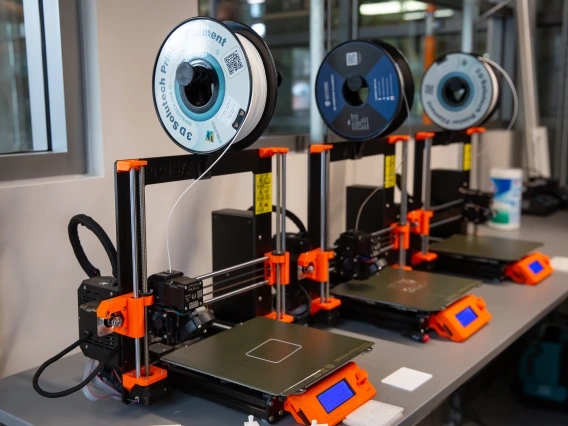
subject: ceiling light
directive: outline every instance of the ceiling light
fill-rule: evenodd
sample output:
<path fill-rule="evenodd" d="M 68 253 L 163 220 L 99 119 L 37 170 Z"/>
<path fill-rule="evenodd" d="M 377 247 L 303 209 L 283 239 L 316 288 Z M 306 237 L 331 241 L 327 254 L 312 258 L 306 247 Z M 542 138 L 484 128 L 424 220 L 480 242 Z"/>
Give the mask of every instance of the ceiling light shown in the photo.
<path fill-rule="evenodd" d="M 377 3 L 361 4 L 359 10 L 361 15 L 379 15 L 392 14 L 406 12 L 423 11 L 427 9 L 427 5 L 425 2 L 408 0 L 410 1 L 389 1 Z"/>
<path fill-rule="evenodd" d="M 425 18 L 427 12 L 418 11 L 420 12 L 411 12 L 403 14 L 402 19 L 405 21 L 417 20 L 421 20 Z M 434 12 L 434 16 L 437 18 L 448 18 L 454 15 L 454 10 L 450 9 L 441 9 Z"/>

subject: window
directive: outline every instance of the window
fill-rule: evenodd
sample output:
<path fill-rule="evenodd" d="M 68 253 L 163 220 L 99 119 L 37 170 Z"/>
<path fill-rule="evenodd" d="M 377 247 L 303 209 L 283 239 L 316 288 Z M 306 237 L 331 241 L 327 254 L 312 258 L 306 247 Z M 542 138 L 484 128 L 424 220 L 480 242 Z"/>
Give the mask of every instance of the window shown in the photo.
<path fill-rule="evenodd" d="M 310 87 L 309 17 L 309 2 L 302 0 L 288 0 L 284 1 L 276 0 L 241 0 L 235 1 L 221 0 L 213 2 L 206 0 L 199 0 L 199 11 L 201 16 L 211 16 L 221 20 L 234 20 L 250 26 L 260 35 L 264 38 L 271 51 L 277 68 L 283 75 L 283 80 L 278 93 L 278 99 L 274 115 L 266 134 L 303 134 L 309 132 L 310 98 L 311 94 Z M 216 9 L 210 11 L 212 3 Z"/>
<path fill-rule="evenodd" d="M 278 94 L 278 103 L 267 134 L 281 133 L 294 134 L 309 132 L 310 100 L 312 90 L 310 86 L 310 2 L 305 0 L 199 0 L 200 15 L 214 17 L 221 20 L 235 20 L 249 25 L 263 37 L 270 48 L 278 69 L 283 74 L 283 82 Z M 411 124 L 422 124 L 422 108 L 419 101 L 419 86 L 424 70 L 424 57 L 425 17 L 428 1 L 400 0 L 324 0 L 324 4 L 330 4 L 329 23 L 331 47 L 354 38 L 371 40 L 380 39 L 397 47 L 407 58 L 415 80 L 415 91 L 414 106 L 411 113 Z M 462 0 L 434 2 L 439 4 L 435 12 L 435 23 L 436 57 L 443 54 L 461 50 L 462 14 Z M 484 56 L 490 48 L 487 43 L 488 21 L 483 20 L 476 26 L 475 43 L 475 52 Z M 501 112 L 494 114 L 495 119 L 504 119 Z M 484 4 L 482 12 L 491 6 Z M 501 58 L 492 58 L 500 62 Z"/>
<path fill-rule="evenodd" d="M 80 31 L 78 2 L 71 0 L 2 0 L 0 4 L 0 181 L 60 175 L 86 173 L 85 142 L 83 131 Z"/>

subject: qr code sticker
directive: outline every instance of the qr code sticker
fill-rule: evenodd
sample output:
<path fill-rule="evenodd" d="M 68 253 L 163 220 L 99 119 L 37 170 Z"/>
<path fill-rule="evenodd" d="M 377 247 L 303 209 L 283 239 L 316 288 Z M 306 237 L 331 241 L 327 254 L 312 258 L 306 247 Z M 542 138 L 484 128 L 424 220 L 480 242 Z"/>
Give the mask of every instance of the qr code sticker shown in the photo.
<path fill-rule="evenodd" d="M 244 68 L 243 60 L 240 55 L 238 50 L 234 50 L 233 52 L 224 57 L 224 61 L 230 77 L 234 75 Z"/>
<path fill-rule="evenodd" d="M 434 92 L 434 86 L 432 85 L 426 85 L 425 88 L 425 94 L 430 95 L 432 95 Z"/>
<path fill-rule="evenodd" d="M 356 52 L 350 52 L 346 54 L 346 65 L 349 66 L 354 66 L 358 65 L 358 53 Z"/>

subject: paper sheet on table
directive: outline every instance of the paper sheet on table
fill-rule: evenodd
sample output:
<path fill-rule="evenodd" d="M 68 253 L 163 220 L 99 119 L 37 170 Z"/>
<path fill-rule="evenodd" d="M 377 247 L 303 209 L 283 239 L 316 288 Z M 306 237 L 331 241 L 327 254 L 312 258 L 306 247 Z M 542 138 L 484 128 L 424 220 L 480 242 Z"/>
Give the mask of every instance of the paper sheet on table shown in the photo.
<path fill-rule="evenodd" d="M 408 368 L 403 367 L 398 370 L 385 378 L 381 382 L 389 385 L 409 391 L 413 391 L 419 387 L 432 378 L 432 375 L 427 373 L 422 372 Z"/>
<path fill-rule="evenodd" d="M 568 257 L 564 257 L 556 256 L 552 258 L 551 259 L 551 265 L 554 270 L 560 272 L 568 272 Z"/>
<path fill-rule="evenodd" d="M 403 408 L 396 406 L 373 400 L 370 400 L 362 406 L 357 409 L 350 414 L 343 420 L 343 424 L 347 426 L 367 426 L 371 425 L 376 426 L 390 426 L 403 416 Z"/>

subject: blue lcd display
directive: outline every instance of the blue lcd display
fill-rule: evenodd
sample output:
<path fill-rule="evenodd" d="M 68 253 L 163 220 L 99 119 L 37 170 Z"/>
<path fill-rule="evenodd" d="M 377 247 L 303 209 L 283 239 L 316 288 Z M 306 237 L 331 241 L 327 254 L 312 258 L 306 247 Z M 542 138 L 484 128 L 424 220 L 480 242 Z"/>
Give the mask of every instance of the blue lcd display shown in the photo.
<path fill-rule="evenodd" d="M 535 261 L 529 264 L 529 266 L 530 270 L 535 274 L 537 274 L 544 270 L 544 268 L 540 262 L 539 261 Z"/>
<path fill-rule="evenodd" d="M 468 307 L 456 315 L 456 317 L 463 327 L 466 327 L 470 324 L 476 319 L 478 318 L 477 314 L 475 313 L 471 307 Z"/>
<path fill-rule="evenodd" d="M 328 414 L 340 406 L 355 395 L 355 393 L 344 379 L 320 394 L 316 397 L 325 410 Z"/>

